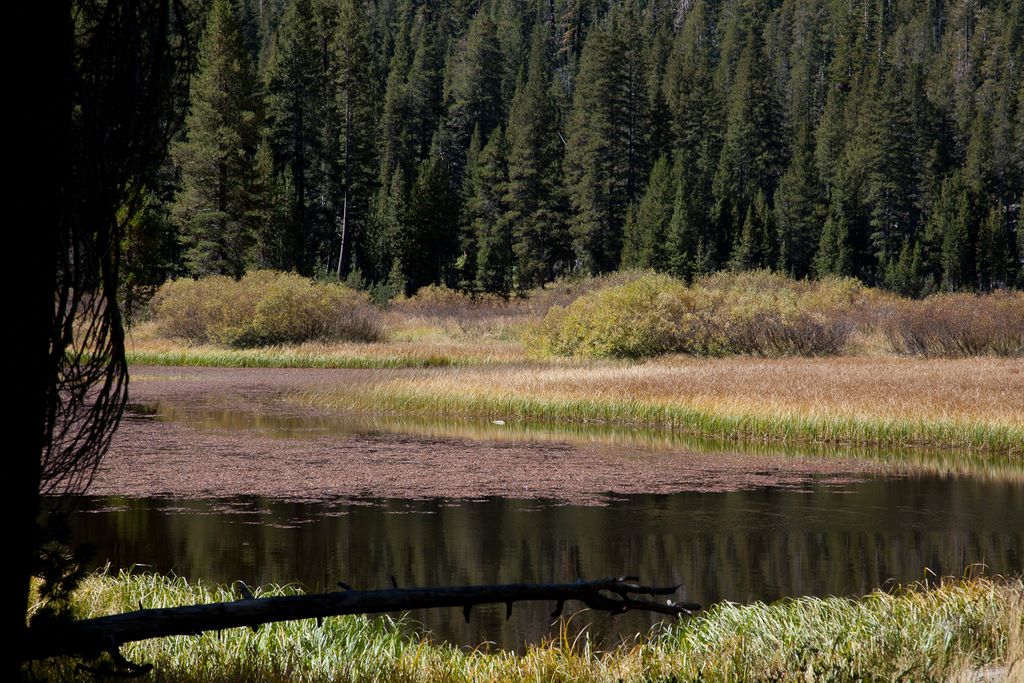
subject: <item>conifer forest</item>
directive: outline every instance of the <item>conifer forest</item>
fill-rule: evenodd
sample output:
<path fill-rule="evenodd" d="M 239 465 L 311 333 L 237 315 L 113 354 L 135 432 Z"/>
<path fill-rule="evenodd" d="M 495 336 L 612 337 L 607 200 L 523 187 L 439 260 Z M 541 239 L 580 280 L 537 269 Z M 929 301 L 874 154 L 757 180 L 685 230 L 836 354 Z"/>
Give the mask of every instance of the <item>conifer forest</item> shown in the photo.
<path fill-rule="evenodd" d="M 1024 231 L 1019 224 L 1024 182 L 1024 6 L 1023 0 L 622 0 L 479 0 L 213 0 L 206 15 L 184 128 L 126 237 L 124 268 L 129 285 L 152 286 L 174 276 L 241 275 L 248 270 L 268 268 L 342 279 L 383 299 L 436 283 L 471 292 L 519 294 L 562 276 L 648 267 L 686 279 L 720 270 L 771 269 L 796 278 L 843 275 L 914 297 L 941 290 L 983 291 L 1024 285 Z"/>

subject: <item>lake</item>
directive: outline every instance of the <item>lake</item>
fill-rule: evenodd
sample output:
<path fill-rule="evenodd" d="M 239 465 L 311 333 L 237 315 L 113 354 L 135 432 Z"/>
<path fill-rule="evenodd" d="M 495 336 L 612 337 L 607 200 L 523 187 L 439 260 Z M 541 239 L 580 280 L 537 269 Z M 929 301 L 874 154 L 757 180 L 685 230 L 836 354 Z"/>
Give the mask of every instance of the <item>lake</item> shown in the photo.
<path fill-rule="evenodd" d="M 696 442 L 671 432 L 623 427 L 340 415 L 311 410 L 289 398 L 308 386 L 361 376 L 343 371 L 240 371 L 150 368 L 133 376 L 132 405 L 83 505 L 71 520 L 76 540 L 96 544 L 97 564 L 164 572 L 215 582 L 298 583 L 311 590 L 332 590 L 340 580 L 358 588 L 387 588 L 392 575 L 402 587 L 525 582 L 566 582 L 635 573 L 647 584 L 681 585 L 677 598 L 701 603 L 767 601 L 789 596 L 859 595 L 877 588 L 975 572 L 1018 575 L 1024 572 L 1024 490 L 1017 461 L 976 466 L 969 453 L 895 454 Z M 411 619 L 441 639 L 472 647 L 487 643 L 514 649 L 558 635 L 549 604 L 521 603 L 506 623 L 503 606 L 474 609 L 467 625 L 459 608 L 414 612 Z M 585 628 L 604 645 L 648 631 L 658 618 L 638 613 L 616 616 L 574 615 L 568 633 Z"/>
<path fill-rule="evenodd" d="M 408 500 L 394 499 L 301 503 L 252 498 L 202 500 L 90 498 L 72 520 L 76 538 L 96 543 L 99 558 L 117 568 L 131 566 L 220 582 L 241 579 L 251 584 L 298 582 L 311 589 L 332 589 L 339 580 L 358 588 L 387 587 L 391 575 L 404 587 L 528 581 L 564 581 L 631 573 L 650 583 L 682 586 L 680 596 L 706 605 L 722 600 L 745 602 L 803 595 L 858 595 L 880 587 L 977 570 L 982 563 L 988 574 L 1020 574 L 1024 566 L 1024 491 L 1017 485 L 928 476 L 873 479 L 852 484 L 809 485 L 794 489 L 767 488 L 729 492 L 618 496 L 605 505 L 571 505 L 535 500 Z M 475 609 L 467 626 L 459 609 L 425 610 L 411 616 L 439 637 L 468 646 L 488 641 L 510 649 L 554 634 L 547 604 L 520 604 L 506 623 L 503 606 Z M 645 614 L 593 618 L 591 629 L 606 642 L 647 630 L 657 619 Z"/>

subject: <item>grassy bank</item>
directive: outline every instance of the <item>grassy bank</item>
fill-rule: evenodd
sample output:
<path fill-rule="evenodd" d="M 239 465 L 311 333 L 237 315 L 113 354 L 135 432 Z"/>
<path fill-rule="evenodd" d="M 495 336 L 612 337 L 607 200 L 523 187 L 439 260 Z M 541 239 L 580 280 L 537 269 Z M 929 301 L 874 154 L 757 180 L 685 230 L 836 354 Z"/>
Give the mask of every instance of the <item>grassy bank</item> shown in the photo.
<path fill-rule="evenodd" d="M 1024 586 L 1019 579 L 1000 581 L 976 579 L 890 593 L 880 591 L 860 599 L 804 598 L 746 606 L 719 603 L 698 617 L 672 624 L 635 642 L 600 652 L 584 638 L 558 640 L 536 646 L 521 655 L 504 652 L 464 651 L 445 644 L 433 644 L 388 619 L 332 618 L 319 627 L 312 620 L 263 626 L 256 632 L 245 629 L 132 644 L 123 649 L 128 658 L 156 665 L 154 680 L 179 681 L 435 681 L 588 681 L 691 680 L 714 681 L 755 680 L 972 680 L 981 670 L 1013 677 L 1024 669 Z M 93 616 L 132 609 L 234 599 L 231 591 L 158 575 L 90 576 L 77 598 L 81 616 Z M 40 680 L 94 680 L 65 659 L 35 664 L 32 670 Z M 268 588 L 260 594 L 288 593 L 293 589 Z"/>
<path fill-rule="evenodd" d="M 210 344 L 189 345 L 153 337 L 147 328 L 129 338 L 127 352 L 128 364 L 194 367 L 378 369 L 395 368 L 426 368 L 504 364 L 523 360 L 526 356 L 520 349 L 507 343 L 493 342 L 485 344 L 446 340 L 393 341 L 386 343 L 310 343 L 242 349 L 231 348 Z"/>
<path fill-rule="evenodd" d="M 765 359 L 733 358 L 710 360 L 679 358 L 641 364 L 595 364 L 566 367 L 526 365 L 502 368 L 464 368 L 384 373 L 372 382 L 348 382 L 333 389 L 300 393 L 295 400 L 334 410 L 483 418 L 494 420 L 526 420 L 633 425 L 665 429 L 696 436 L 742 442 L 812 443 L 901 448 L 958 449 L 1015 457 L 1024 456 L 1024 379 L 1019 361 L 1003 359 L 948 360 L 839 358 L 823 359 Z"/>
<path fill-rule="evenodd" d="M 270 368 L 380 369 L 387 368 L 407 368 L 446 367 L 459 362 L 448 356 L 425 354 L 403 355 L 359 353 L 350 354 L 340 350 L 308 351 L 285 347 L 275 347 L 252 349 L 232 349 L 210 346 L 157 349 L 134 348 L 126 354 L 130 365 L 178 366 L 185 367 Z"/>

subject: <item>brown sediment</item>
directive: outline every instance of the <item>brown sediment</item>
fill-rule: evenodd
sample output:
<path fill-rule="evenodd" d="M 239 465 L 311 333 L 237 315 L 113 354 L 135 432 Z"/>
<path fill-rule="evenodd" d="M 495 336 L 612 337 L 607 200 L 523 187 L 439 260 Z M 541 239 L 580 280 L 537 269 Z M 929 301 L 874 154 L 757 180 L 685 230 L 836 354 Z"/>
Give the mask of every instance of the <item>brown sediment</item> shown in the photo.
<path fill-rule="evenodd" d="M 879 463 L 853 459 L 712 453 L 584 441 L 480 439 L 397 433 L 295 434 L 282 438 L 252 427 L 234 429 L 165 419 L 130 412 L 125 418 L 88 492 L 101 496 L 208 498 L 255 496 L 295 500 L 315 500 L 368 497 L 427 498 L 476 498 L 492 496 L 553 499 L 577 503 L 599 503 L 615 495 L 726 491 L 769 486 L 799 487 L 812 481 L 841 483 L 892 468 Z M 367 380 L 374 371 L 171 368 L 134 368 L 130 399 L 136 404 L 188 408 L 201 405 L 206 414 L 251 414 L 322 418 L 323 411 L 284 400 L 289 393 L 324 385 Z"/>

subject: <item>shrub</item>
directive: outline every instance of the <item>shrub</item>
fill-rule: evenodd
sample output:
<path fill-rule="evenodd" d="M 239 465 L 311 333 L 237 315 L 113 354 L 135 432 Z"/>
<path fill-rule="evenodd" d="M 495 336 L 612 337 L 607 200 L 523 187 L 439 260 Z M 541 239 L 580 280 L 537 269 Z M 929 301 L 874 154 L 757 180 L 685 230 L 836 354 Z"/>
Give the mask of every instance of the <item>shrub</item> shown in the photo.
<path fill-rule="evenodd" d="M 721 274 L 698 280 L 692 287 L 667 276 L 646 272 L 625 283 L 584 294 L 567 307 L 553 306 L 527 340 L 532 350 L 543 354 L 572 355 L 595 357 L 641 357 L 673 352 L 713 355 L 727 354 L 810 355 L 840 353 L 853 329 L 853 313 L 865 304 L 867 289 L 852 281 L 798 282 L 768 272 Z"/>
<path fill-rule="evenodd" d="M 649 270 L 624 270 L 595 276 L 560 278 L 529 291 L 525 298 L 516 300 L 517 305 L 532 316 L 543 316 L 555 306 L 566 307 L 581 296 L 612 287 L 628 284 L 636 280 L 654 274 Z"/>
<path fill-rule="evenodd" d="M 380 337 L 379 312 L 371 305 L 368 295 L 335 283 L 318 283 L 294 274 L 263 270 L 250 273 L 238 281 L 222 276 L 210 276 L 197 280 L 183 279 L 170 282 L 162 286 L 150 304 L 158 335 L 197 343 L 210 342 L 238 347 L 247 347 L 318 340 L 325 341 L 372 341 Z"/>
<path fill-rule="evenodd" d="M 580 297 L 567 307 L 553 306 L 528 340 L 528 344 L 541 353 L 600 357 L 642 357 L 678 350 L 682 344 L 681 325 L 689 314 L 686 287 L 680 282 L 664 275 L 647 274 L 643 277 L 622 285 L 601 289 Z"/>
<path fill-rule="evenodd" d="M 919 301 L 900 301 L 892 304 L 883 327 L 889 347 L 897 353 L 948 357 L 981 355 L 1024 356 L 1024 293 L 1001 291 L 986 295 L 960 294 L 936 294 Z"/>
<path fill-rule="evenodd" d="M 697 350 L 704 352 L 779 355 L 812 355 L 835 354 L 841 352 L 854 328 L 854 319 L 874 298 L 870 291 L 854 279 L 828 279 L 820 281 L 796 281 L 779 274 L 763 271 L 738 273 L 723 272 L 698 280 L 693 287 L 695 298 L 701 302 L 715 341 L 711 348 Z"/>
<path fill-rule="evenodd" d="M 399 297 L 391 301 L 390 310 L 405 316 L 413 316 L 446 319 L 464 320 L 508 314 L 509 304 L 504 298 L 493 294 L 483 293 L 472 294 L 438 285 L 429 285 L 419 289 L 412 297 Z"/>

